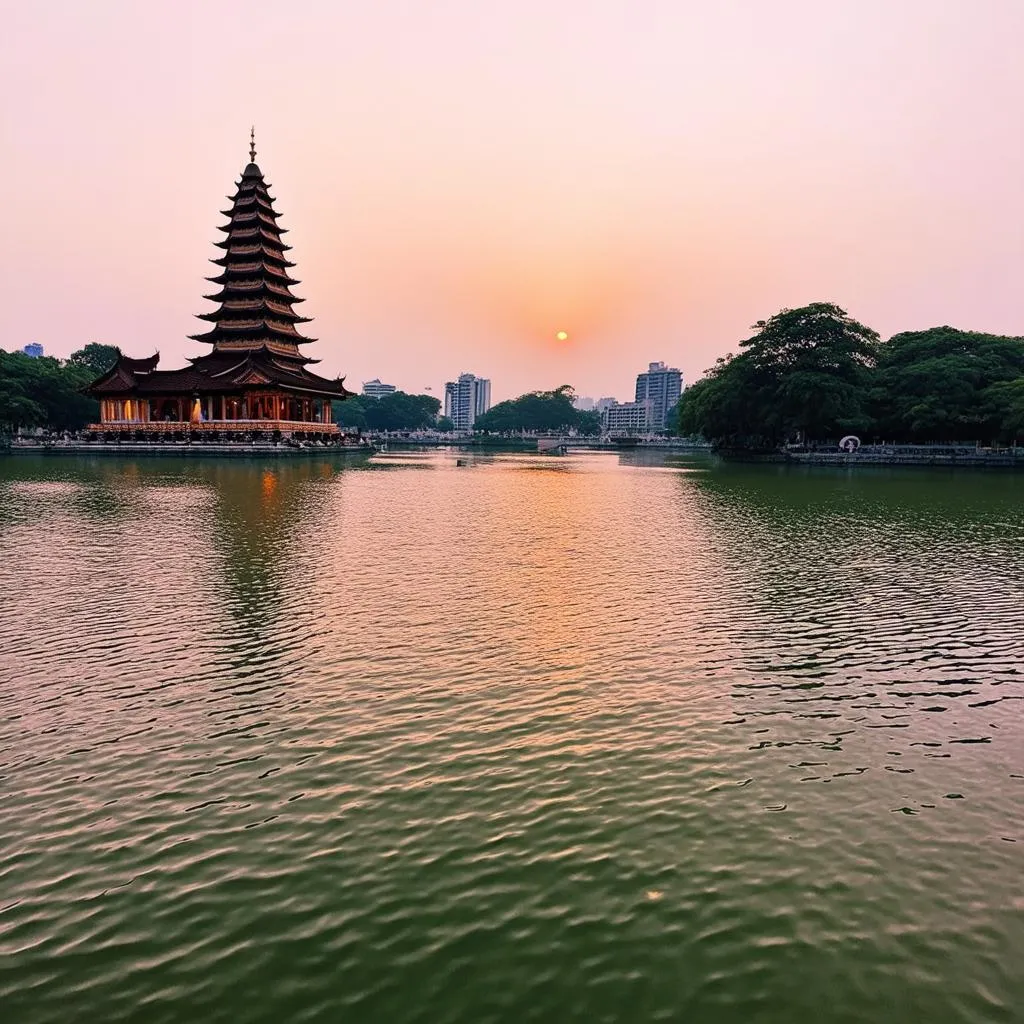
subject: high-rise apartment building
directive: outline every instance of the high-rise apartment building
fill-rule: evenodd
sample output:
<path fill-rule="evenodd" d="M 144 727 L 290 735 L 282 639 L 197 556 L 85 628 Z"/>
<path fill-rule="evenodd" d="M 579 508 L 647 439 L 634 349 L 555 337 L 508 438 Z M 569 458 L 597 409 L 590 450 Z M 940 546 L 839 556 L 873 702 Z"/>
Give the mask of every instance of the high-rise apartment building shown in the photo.
<path fill-rule="evenodd" d="M 23 347 L 22 352 L 26 355 L 32 358 L 41 358 L 44 354 L 44 350 L 42 345 L 36 342 L 27 344 Z"/>
<path fill-rule="evenodd" d="M 462 373 L 456 381 L 447 382 L 445 386 L 445 416 L 451 419 L 456 430 L 467 431 L 472 430 L 476 418 L 484 413 L 490 408 L 491 383 L 489 379 L 479 378 L 470 373 Z"/>
<path fill-rule="evenodd" d="M 671 412 L 679 401 L 683 390 L 682 375 L 679 369 L 666 367 L 665 362 L 651 362 L 647 372 L 637 374 L 635 396 L 635 403 L 651 402 L 649 429 L 653 431 L 660 431 L 671 425 L 669 421 Z"/>
<path fill-rule="evenodd" d="M 363 383 L 362 390 L 362 395 L 376 399 L 385 395 L 394 393 L 397 389 L 395 385 L 383 383 L 378 379 L 374 379 Z"/>

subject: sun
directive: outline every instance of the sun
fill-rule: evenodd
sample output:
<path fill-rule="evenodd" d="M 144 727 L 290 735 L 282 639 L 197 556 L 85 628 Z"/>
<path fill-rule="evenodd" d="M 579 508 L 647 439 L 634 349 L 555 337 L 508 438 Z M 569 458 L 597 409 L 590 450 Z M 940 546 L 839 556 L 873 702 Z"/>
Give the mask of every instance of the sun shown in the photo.
<path fill-rule="evenodd" d="M 556 339 L 560 341 L 566 341 L 568 338 L 568 333 L 563 330 L 559 330 L 556 334 Z"/>

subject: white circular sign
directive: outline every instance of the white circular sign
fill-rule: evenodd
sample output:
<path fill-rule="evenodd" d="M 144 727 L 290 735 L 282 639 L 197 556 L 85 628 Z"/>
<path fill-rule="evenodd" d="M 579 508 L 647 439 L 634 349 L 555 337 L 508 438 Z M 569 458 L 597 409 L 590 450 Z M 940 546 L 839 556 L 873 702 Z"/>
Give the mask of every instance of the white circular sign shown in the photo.
<path fill-rule="evenodd" d="M 855 452 L 859 448 L 861 443 L 859 438 L 853 435 L 847 435 L 840 440 L 839 445 L 839 450 L 849 453 Z"/>

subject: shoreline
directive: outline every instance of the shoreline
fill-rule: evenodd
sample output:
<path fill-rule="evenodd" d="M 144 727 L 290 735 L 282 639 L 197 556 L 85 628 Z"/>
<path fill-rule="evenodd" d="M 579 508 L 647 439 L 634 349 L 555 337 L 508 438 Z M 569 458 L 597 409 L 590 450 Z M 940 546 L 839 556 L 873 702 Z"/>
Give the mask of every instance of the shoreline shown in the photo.
<path fill-rule="evenodd" d="M 253 458 L 280 458 L 370 455 L 375 450 L 368 446 L 343 445 L 298 447 L 283 445 L 201 445 L 182 443 L 152 444 L 128 442 L 117 444 L 83 443 L 9 445 L 0 449 L 0 455 L 80 456 L 84 455 L 115 456 Z"/>
<path fill-rule="evenodd" d="M 767 453 L 724 451 L 715 453 L 726 462 L 741 463 L 850 468 L 887 467 L 918 467 L 1017 470 L 1024 470 L 1024 451 L 1018 449 L 1018 453 L 1010 452 L 932 453 L 928 454 L 884 453 L 827 453 L 823 452 L 797 453 L 780 451 Z"/>

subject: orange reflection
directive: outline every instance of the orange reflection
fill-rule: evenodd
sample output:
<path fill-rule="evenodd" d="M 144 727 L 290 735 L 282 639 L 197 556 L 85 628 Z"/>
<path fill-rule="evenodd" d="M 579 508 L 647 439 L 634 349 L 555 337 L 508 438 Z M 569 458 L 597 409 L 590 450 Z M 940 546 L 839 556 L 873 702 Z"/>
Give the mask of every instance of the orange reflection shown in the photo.
<path fill-rule="evenodd" d="M 270 470 L 265 470 L 262 475 L 262 497 L 264 505 L 272 503 L 278 488 L 278 482 L 276 474 Z"/>

